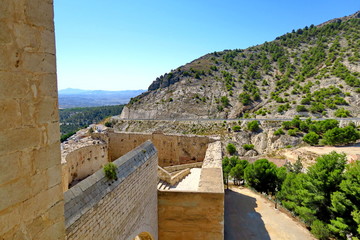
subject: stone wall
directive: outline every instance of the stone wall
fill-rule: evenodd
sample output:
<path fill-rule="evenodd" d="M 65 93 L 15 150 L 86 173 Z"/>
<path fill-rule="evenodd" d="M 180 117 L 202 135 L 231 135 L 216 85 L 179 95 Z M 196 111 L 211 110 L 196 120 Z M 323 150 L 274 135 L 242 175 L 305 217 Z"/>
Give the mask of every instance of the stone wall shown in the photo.
<path fill-rule="evenodd" d="M 142 133 L 114 132 L 116 133 L 108 133 L 109 151 L 110 159 L 115 159 L 123 155 L 148 140 L 151 140 L 157 149 L 159 156 L 159 166 L 164 167 L 168 166 L 200 162 L 204 160 L 208 143 L 213 141 L 211 138 L 203 136 L 170 135 L 159 133 L 150 134 Z"/>
<path fill-rule="evenodd" d="M 158 161 L 157 152 L 153 144 L 149 140 L 137 148 L 114 161 L 117 168 L 118 181 L 110 181 L 105 177 L 102 168 L 97 172 L 65 192 L 65 220 L 67 239 L 111 239 L 132 240 L 137 235 L 141 233 L 150 233 L 154 239 L 158 239 L 157 192 L 157 169 Z"/>
<path fill-rule="evenodd" d="M 158 194 L 159 240 L 173 239 L 186 240 L 209 239 L 220 240 L 224 238 L 224 193 L 222 169 L 221 160 L 222 162 L 221 142 L 217 141 L 209 144 L 201 170 L 200 181 L 199 179 L 197 191 L 190 191 L 170 190 L 172 191 L 159 190 Z"/>
<path fill-rule="evenodd" d="M 61 177 L 58 109 L 57 104 L 57 94 L 55 48 L 52 0 L 43 1 L 39 0 L 16 1 L 10 0 L 3 0 L 0 5 L 0 126 L 0 239 L 64 239 L 65 235 L 64 226 L 64 217 L 63 196 L 61 184 Z"/>
<path fill-rule="evenodd" d="M 188 192 L 159 191 L 158 195 L 159 199 L 158 203 L 159 213 L 159 240 L 175 239 L 184 240 L 196 240 L 200 239 L 219 240 L 224 239 L 223 233 L 224 209 L 224 193 Z"/>
<path fill-rule="evenodd" d="M 69 184 L 74 181 L 81 180 L 96 172 L 98 170 L 104 165 L 108 162 L 108 150 L 106 144 L 94 144 L 77 149 L 69 153 L 65 156 L 65 160 L 62 164 L 62 184 L 64 193 L 68 188 Z"/>

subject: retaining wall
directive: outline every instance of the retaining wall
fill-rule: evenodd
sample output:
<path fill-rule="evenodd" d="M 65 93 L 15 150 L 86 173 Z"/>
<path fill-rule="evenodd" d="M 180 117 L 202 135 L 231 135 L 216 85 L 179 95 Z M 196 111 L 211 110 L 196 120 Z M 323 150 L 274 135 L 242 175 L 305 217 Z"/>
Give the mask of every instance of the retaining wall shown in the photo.
<path fill-rule="evenodd" d="M 204 160 L 208 144 L 210 142 L 215 141 L 208 137 L 198 136 L 174 135 L 168 135 L 160 133 L 147 134 L 141 133 L 132 133 L 117 132 L 113 133 L 107 133 L 108 135 L 109 153 L 110 159 L 115 159 L 130 151 L 149 139 L 154 144 L 158 151 L 159 159 L 159 166 L 164 167 L 168 166 L 200 162 Z"/>
<path fill-rule="evenodd" d="M 145 232 L 150 233 L 154 239 L 158 239 L 157 192 L 157 169 L 158 161 L 157 152 L 153 144 L 149 140 L 113 162 L 117 167 L 117 173 L 118 179 L 115 181 L 109 181 L 105 176 L 102 169 L 101 169 L 72 188 L 65 192 L 65 222 L 67 239 L 117 239 L 121 240 L 134 239 L 136 235 Z"/>

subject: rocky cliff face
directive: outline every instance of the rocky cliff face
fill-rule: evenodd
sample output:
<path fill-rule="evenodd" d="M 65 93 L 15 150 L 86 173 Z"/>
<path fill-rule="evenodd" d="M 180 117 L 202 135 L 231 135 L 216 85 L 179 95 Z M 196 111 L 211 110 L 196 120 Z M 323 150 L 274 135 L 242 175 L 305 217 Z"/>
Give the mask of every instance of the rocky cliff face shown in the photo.
<path fill-rule="evenodd" d="M 350 16 L 332 20 L 318 26 L 311 26 L 296 30 L 279 37 L 276 40 L 243 50 L 229 50 L 208 54 L 157 78 L 149 87 L 148 91 L 131 100 L 121 115 L 122 118 L 139 119 L 151 118 L 162 119 L 185 118 L 235 118 L 245 116 L 268 118 L 278 118 L 291 117 L 296 114 L 315 117 L 333 117 L 345 112 L 345 115 L 360 116 L 360 111 L 358 107 L 360 103 L 360 56 L 359 52 L 360 44 L 360 12 Z"/>

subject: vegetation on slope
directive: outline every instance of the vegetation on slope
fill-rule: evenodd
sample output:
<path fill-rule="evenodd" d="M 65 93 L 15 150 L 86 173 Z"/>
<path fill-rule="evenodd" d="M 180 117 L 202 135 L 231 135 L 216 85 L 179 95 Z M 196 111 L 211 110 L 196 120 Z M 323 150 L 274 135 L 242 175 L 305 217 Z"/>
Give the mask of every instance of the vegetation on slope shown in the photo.
<path fill-rule="evenodd" d="M 206 113 L 208 117 L 228 116 L 231 111 L 237 117 L 243 116 L 247 113 L 264 116 L 278 114 L 285 114 L 290 111 L 319 116 L 335 116 L 336 109 L 344 109 L 336 114 L 342 117 L 350 116 L 354 108 L 353 101 L 357 99 L 360 91 L 360 72 L 358 71 L 360 62 L 360 12 L 352 16 L 327 23 L 320 26 L 313 25 L 287 33 L 273 41 L 269 42 L 243 50 L 227 50 L 206 55 L 196 60 L 158 78 L 151 85 L 148 90 L 158 94 L 162 101 L 156 103 L 170 106 L 172 110 L 179 107 L 178 102 L 210 109 Z M 147 98 L 149 92 L 131 100 L 129 107 L 148 106 L 155 103 Z M 181 85 L 173 86 L 180 81 L 185 82 L 187 86 L 197 89 L 196 96 L 188 95 L 175 95 L 174 91 L 185 87 Z M 216 92 L 215 85 L 221 87 L 220 93 Z M 162 89 L 168 90 L 160 94 Z M 186 111 L 192 111 L 190 106 Z"/>
<path fill-rule="evenodd" d="M 59 109 L 60 121 L 60 130 L 62 135 L 61 140 L 65 140 L 72 135 L 78 130 L 86 127 L 92 124 L 97 123 L 110 116 L 119 115 L 122 110 L 124 105 L 117 105 L 113 106 L 92 107 L 80 108 Z"/>
<path fill-rule="evenodd" d="M 303 121 L 297 116 L 292 120 L 283 122 L 282 125 L 283 129 L 288 130 L 288 134 L 294 136 L 303 135 L 303 141 L 311 145 L 342 145 L 346 144 L 353 143 L 360 138 L 360 132 L 356 128 L 355 124 L 352 123 L 347 126 L 343 127 L 339 127 L 339 121 L 332 119 L 328 119 L 320 121 L 313 121 L 309 118 Z M 280 128 L 278 131 L 283 131 Z"/>
<path fill-rule="evenodd" d="M 302 167 L 301 162 L 297 162 L 293 165 L 289 164 L 285 167 L 279 167 L 265 159 L 258 160 L 251 164 L 244 160 L 240 160 L 236 157 L 226 158 L 223 160 L 224 182 L 228 181 L 229 176 L 233 178 L 236 184 L 240 184 L 244 179 L 246 184 L 258 191 L 276 196 L 276 198 L 283 206 L 296 215 L 310 228 L 312 233 L 319 239 L 350 239 L 360 239 L 360 160 L 347 164 L 345 155 L 333 152 L 319 157 L 314 165 L 310 167 L 306 173 L 302 173 Z"/>

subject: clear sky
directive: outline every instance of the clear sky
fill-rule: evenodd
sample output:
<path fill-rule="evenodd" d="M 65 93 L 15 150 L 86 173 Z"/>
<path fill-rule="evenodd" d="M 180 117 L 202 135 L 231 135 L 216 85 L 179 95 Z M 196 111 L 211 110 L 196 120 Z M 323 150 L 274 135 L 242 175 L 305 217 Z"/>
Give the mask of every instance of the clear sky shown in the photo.
<path fill-rule="evenodd" d="M 244 48 L 270 41 L 287 32 L 313 24 L 317 25 L 327 20 L 352 14 L 360 9 L 360 0 L 304 0 L 298 1 L 278 0 L 135 0 L 55 0 L 55 28 L 57 52 L 58 89 L 71 88 L 112 90 L 126 90 L 145 89 L 159 76 L 191 61 L 207 53 L 229 49 Z"/>

